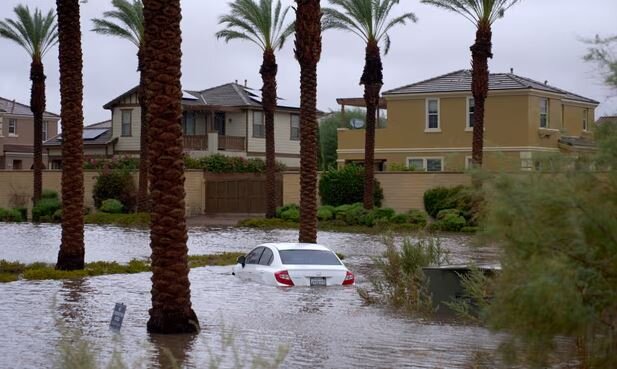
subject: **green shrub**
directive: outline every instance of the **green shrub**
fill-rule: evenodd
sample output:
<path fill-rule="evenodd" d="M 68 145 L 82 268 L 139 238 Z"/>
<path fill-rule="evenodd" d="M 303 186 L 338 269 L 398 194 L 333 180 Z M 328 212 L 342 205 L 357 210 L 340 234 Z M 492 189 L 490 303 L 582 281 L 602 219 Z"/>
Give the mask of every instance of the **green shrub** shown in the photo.
<path fill-rule="evenodd" d="M 62 209 L 57 209 L 52 216 L 52 221 L 58 223 L 62 221 Z"/>
<path fill-rule="evenodd" d="M 322 204 L 336 206 L 361 202 L 363 199 L 364 175 L 364 171 L 361 167 L 353 165 L 347 165 L 339 169 L 331 169 L 323 173 L 319 182 L 319 190 Z M 373 193 L 375 206 L 380 208 L 383 198 L 383 191 L 379 182 L 375 180 Z"/>
<path fill-rule="evenodd" d="M 352 208 L 353 205 L 349 204 L 344 204 L 346 205 L 341 205 L 336 207 L 334 211 L 335 220 L 336 219 L 344 220 L 345 216 L 345 215 L 350 208 Z"/>
<path fill-rule="evenodd" d="M 290 209 L 295 209 L 299 211 L 299 207 L 297 204 L 293 204 L 287 204 L 281 207 L 278 207 L 276 210 L 276 216 L 277 218 L 281 218 L 281 214 L 286 211 Z"/>
<path fill-rule="evenodd" d="M 14 208 L 14 210 L 20 213 L 22 221 L 26 221 L 28 218 L 28 209 L 25 207 L 16 207 L 18 208 Z"/>
<path fill-rule="evenodd" d="M 407 212 L 407 214 L 409 217 L 409 222 L 412 224 L 417 225 L 421 227 L 425 227 L 428 221 L 427 216 L 427 214 L 423 211 L 415 209 L 412 209 Z"/>
<path fill-rule="evenodd" d="M 395 214 L 390 220 L 391 223 L 396 224 L 402 224 L 409 223 L 410 217 L 409 219 L 409 215 L 405 214 Z"/>
<path fill-rule="evenodd" d="M 436 187 L 426 191 L 424 194 L 424 206 L 427 212 L 431 217 L 436 218 L 440 210 L 451 209 L 456 207 L 451 197 L 457 192 L 458 192 L 460 187 L 449 188 L 445 187 Z"/>
<path fill-rule="evenodd" d="M 458 232 L 462 230 L 467 224 L 466 219 L 462 216 L 460 211 L 456 209 L 447 209 L 439 211 L 437 218 L 438 219 L 435 223 L 437 228 L 442 231 L 453 232 Z"/>
<path fill-rule="evenodd" d="M 42 191 L 41 198 L 44 199 L 59 199 L 59 197 L 58 192 L 49 189 L 45 189 Z"/>
<path fill-rule="evenodd" d="M 117 170 L 113 170 L 102 174 L 97 179 L 93 189 L 93 197 L 96 208 L 100 209 L 101 205 L 104 200 L 113 199 L 120 201 L 124 206 L 124 212 L 131 212 L 134 210 L 136 203 L 136 187 L 132 176 L 129 171 Z"/>
<path fill-rule="evenodd" d="M 377 220 L 378 219 L 384 219 L 388 220 L 393 217 L 396 213 L 393 209 L 389 208 L 375 208 L 373 211 L 374 218 Z"/>
<path fill-rule="evenodd" d="M 188 156 L 185 157 L 185 167 L 188 169 L 193 169 L 204 170 L 213 173 L 264 173 L 266 169 L 266 163 L 261 159 L 255 158 L 247 159 L 239 157 L 231 157 L 219 154 L 215 154 L 196 159 Z M 284 171 L 286 168 L 284 164 L 276 161 L 276 171 Z"/>
<path fill-rule="evenodd" d="M 84 162 L 84 169 L 93 170 L 93 169 L 100 170 L 122 170 L 133 171 L 139 169 L 139 159 L 126 156 L 121 157 L 115 157 L 111 159 L 99 159 L 93 158 L 89 159 Z"/>
<path fill-rule="evenodd" d="M 15 209 L 6 209 L 0 208 L 0 221 L 5 222 L 20 222 L 24 221 L 24 219 L 19 211 Z"/>
<path fill-rule="evenodd" d="M 250 218 L 243 220 L 239 221 L 237 225 L 239 227 L 244 227 L 262 229 L 288 229 L 290 228 L 294 229 L 298 227 L 297 223 L 287 221 L 277 218 L 270 219 L 258 218 Z"/>
<path fill-rule="evenodd" d="M 300 218 L 300 212 L 299 208 L 289 208 L 283 211 L 282 210 L 280 217 L 282 220 L 294 222 L 299 222 Z"/>
<path fill-rule="evenodd" d="M 328 207 L 320 207 L 317 212 L 317 218 L 321 221 L 326 221 L 334 219 L 334 214 L 332 210 Z"/>
<path fill-rule="evenodd" d="M 349 225 L 363 225 L 366 219 L 365 218 L 369 212 L 361 206 L 352 205 L 345 213 L 343 216 L 343 220 Z"/>
<path fill-rule="evenodd" d="M 61 209 L 61 205 L 60 201 L 56 198 L 43 198 L 33 207 L 32 212 L 32 218 L 34 222 L 53 222 L 53 216 L 57 210 Z"/>
<path fill-rule="evenodd" d="M 451 209 L 458 209 L 463 217 L 471 224 L 476 225 L 481 211 L 483 201 L 481 195 L 470 187 L 462 186 L 450 187 L 452 188 L 440 187 L 436 187 L 425 192 L 424 197 L 424 203 L 427 213 L 434 218 L 437 218 L 438 213 L 442 210 Z"/>
<path fill-rule="evenodd" d="M 116 214 L 122 213 L 124 208 L 123 204 L 119 201 L 115 199 L 108 199 L 103 201 L 99 210 L 105 213 Z"/>
<path fill-rule="evenodd" d="M 85 216 L 84 221 L 87 224 L 108 224 L 121 226 L 128 227 L 144 227 L 149 225 L 150 221 L 150 217 L 149 213 L 142 213 L 120 214 L 113 214 L 98 212 L 99 213 L 89 214 Z"/>

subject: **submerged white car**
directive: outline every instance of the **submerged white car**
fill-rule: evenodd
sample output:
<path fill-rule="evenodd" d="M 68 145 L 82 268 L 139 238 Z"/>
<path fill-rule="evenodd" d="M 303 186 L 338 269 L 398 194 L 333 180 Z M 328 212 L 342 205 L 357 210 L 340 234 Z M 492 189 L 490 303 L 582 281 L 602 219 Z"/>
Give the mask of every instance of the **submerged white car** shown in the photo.
<path fill-rule="evenodd" d="M 244 280 L 250 280 L 274 286 L 330 286 L 353 285 L 355 281 L 354 275 L 345 266 L 336 254 L 324 246 L 315 244 L 289 243 L 269 243 L 259 245 L 245 256 L 240 256 L 237 261 L 237 265 L 233 267 L 233 274 Z"/>

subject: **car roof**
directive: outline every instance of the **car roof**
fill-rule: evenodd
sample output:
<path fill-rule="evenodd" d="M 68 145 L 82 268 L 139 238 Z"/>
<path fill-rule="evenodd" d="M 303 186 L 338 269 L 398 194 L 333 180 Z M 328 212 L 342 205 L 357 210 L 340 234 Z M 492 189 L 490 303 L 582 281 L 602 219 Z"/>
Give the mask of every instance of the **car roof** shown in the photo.
<path fill-rule="evenodd" d="M 270 247 L 280 251 L 283 250 L 314 250 L 331 251 L 330 249 L 322 245 L 317 244 L 303 243 L 266 243 L 258 246 Z"/>

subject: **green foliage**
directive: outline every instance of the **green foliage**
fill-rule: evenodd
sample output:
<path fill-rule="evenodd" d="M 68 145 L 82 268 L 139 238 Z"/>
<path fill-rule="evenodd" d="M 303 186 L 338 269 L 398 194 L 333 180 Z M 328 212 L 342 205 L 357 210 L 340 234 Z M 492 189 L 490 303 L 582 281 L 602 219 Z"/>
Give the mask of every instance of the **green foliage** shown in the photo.
<path fill-rule="evenodd" d="M 15 209 L 6 209 L 0 208 L 0 222 L 21 222 L 25 220 L 22 216 L 21 212 Z"/>
<path fill-rule="evenodd" d="M 112 214 L 101 212 L 87 214 L 84 218 L 84 222 L 87 224 L 110 225 L 115 225 L 125 227 L 147 227 L 150 223 L 150 217 L 149 213 Z"/>
<path fill-rule="evenodd" d="M 395 224 L 402 224 L 409 223 L 409 216 L 406 214 L 397 214 L 391 218 L 390 221 Z"/>
<path fill-rule="evenodd" d="M 144 27 L 143 6 L 142 1 L 112 0 L 112 5 L 116 8 L 112 11 L 107 11 L 103 13 L 104 18 L 96 18 L 92 19 L 94 26 L 92 31 L 100 34 L 113 36 L 127 40 L 134 44 L 138 49 L 142 49 L 144 37 Z"/>
<path fill-rule="evenodd" d="M 294 222 L 285 221 L 279 218 L 268 219 L 262 218 L 248 218 L 250 219 L 245 219 L 238 222 L 238 227 L 243 227 L 261 229 L 294 229 L 298 228 L 298 224 Z"/>
<path fill-rule="evenodd" d="M 300 212 L 299 208 L 290 208 L 281 212 L 280 217 L 283 220 L 293 222 L 299 222 L 300 218 Z"/>
<path fill-rule="evenodd" d="M 415 209 L 412 209 L 407 212 L 407 214 L 409 217 L 409 222 L 412 224 L 417 225 L 421 227 L 425 227 L 427 225 L 428 219 L 427 214 L 423 211 Z"/>
<path fill-rule="evenodd" d="M 58 200 L 59 198 L 58 192 L 48 189 L 44 189 L 42 192 L 41 198 L 44 199 L 54 199 Z"/>
<path fill-rule="evenodd" d="M 254 158 L 248 159 L 237 157 L 231 157 L 220 154 L 214 154 L 197 159 L 185 155 L 185 167 L 188 169 L 203 170 L 212 173 L 265 173 L 266 165 L 263 160 Z M 276 170 L 280 172 L 286 170 L 285 164 L 278 162 L 276 164 Z"/>
<path fill-rule="evenodd" d="M 384 241 L 386 250 L 381 258 L 374 258 L 375 267 L 378 273 L 369 277 L 372 288 L 371 292 L 359 288 L 360 295 L 368 302 L 376 302 L 402 309 L 410 313 L 429 314 L 433 312 L 433 308 L 430 294 L 428 290 L 428 282 L 422 268 L 433 265 L 441 265 L 447 262 L 448 254 L 441 246 L 439 239 L 429 238 L 422 238 L 416 242 L 405 238 L 399 248 L 392 237 L 386 237 Z"/>
<path fill-rule="evenodd" d="M 337 167 L 337 162 L 338 134 L 337 129 L 341 126 L 342 122 L 340 120 L 340 113 L 333 113 L 320 123 L 319 128 L 319 148 L 320 146 L 319 155 L 319 167 L 321 171 Z"/>
<path fill-rule="evenodd" d="M 458 209 L 467 222 L 473 225 L 477 224 L 481 215 L 483 200 L 482 195 L 479 191 L 475 191 L 470 187 L 460 186 L 454 187 L 437 187 L 427 190 L 424 195 L 424 205 L 427 212 L 432 218 L 438 218 L 438 213 L 443 210 L 452 209 Z"/>
<path fill-rule="evenodd" d="M 410 167 L 402 163 L 389 163 L 387 169 L 388 171 L 395 172 L 410 172 L 415 171 L 415 167 Z"/>
<path fill-rule="evenodd" d="M 364 176 L 364 171 L 361 167 L 353 165 L 347 165 L 339 169 L 331 169 L 324 172 L 320 178 L 319 185 L 319 190 L 322 204 L 327 205 L 337 206 L 362 202 L 363 198 Z M 376 207 L 380 207 L 383 199 L 383 191 L 379 182 L 375 179 L 374 192 L 374 203 Z"/>
<path fill-rule="evenodd" d="M 334 219 L 334 213 L 332 209 L 332 207 L 327 206 L 323 206 L 319 208 L 317 212 L 317 216 L 318 220 L 322 221 L 326 221 Z"/>
<path fill-rule="evenodd" d="M 396 212 L 393 209 L 389 208 L 376 208 L 372 210 L 374 217 L 377 220 L 388 220 L 395 216 Z"/>
<path fill-rule="evenodd" d="M 61 205 L 60 201 L 56 198 L 43 198 L 32 208 L 32 218 L 34 222 L 49 222 L 53 221 L 54 214 L 61 209 Z"/>
<path fill-rule="evenodd" d="M 299 210 L 299 206 L 296 204 L 287 204 L 285 205 L 277 208 L 276 211 L 276 216 L 277 218 L 281 218 L 281 213 L 290 209 L 294 209 Z"/>
<path fill-rule="evenodd" d="M 437 229 L 442 231 L 451 232 L 458 232 L 462 230 L 467 224 L 466 219 L 462 216 L 460 211 L 456 209 L 444 209 L 439 212 L 437 216 L 437 221 L 432 225 Z"/>
<path fill-rule="evenodd" d="M 32 59 L 40 62 L 45 54 L 54 46 L 58 43 L 58 38 L 56 16 L 54 10 L 49 10 L 45 15 L 36 7 L 32 13 L 28 6 L 18 5 L 13 9 L 17 19 L 15 20 L 10 19 L 0 20 L 0 37 L 8 39 L 13 41 L 26 50 L 28 54 Z"/>
<path fill-rule="evenodd" d="M 118 214 L 123 212 L 124 206 L 121 202 L 115 199 L 107 199 L 102 202 L 100 209 L 101 212 L 112 214 Z"/>
<path fill-rule="evenodd" d="M 602 38 L 600 36 L 596 36 L 593 40 L 586 41 L 590 45 L 588 53 L 585 57 L 585 61 L 594 62 L 601 67 L 605 75 L 605 84 L 613 89 L 617 89 L 617 56 L 614 51 L 617 44 L 617 36 Z"/>
<path fill-rule="evenodd" d="M 93 197 L 96 208 L 100 209 L 104 200 L 113 199 L 117 200 L 124 205 L 124 212 L 131 212 L 134 210 L 136 203 L 136 188 L 134 180 L 130 172 L 123 170 L 114 170 L 101 173 L 97 179 L 93 189 Z"/>
<path fill-rule="evenodd" d="M 111 159 L 98 159 L 94 158 L 88 159 L 84 162 L 84 169 L 89 170 L 97 170 L 102 171 L 113 170 L 130 171 L 134 171 L 139 169 L 139 160 L 140 159 L 126 156 L 121 157 L 114 157 Z"/>
<path fill-rule="evenodd" d="M 234 252 L 224 252 L 224 253 L 209 255 L 189 255 L 189 264 L 190 268 L 193 268 L 209 266 L 220 266 L 235 265 L 238 257 L 245 255 L 244 253 Z"/>

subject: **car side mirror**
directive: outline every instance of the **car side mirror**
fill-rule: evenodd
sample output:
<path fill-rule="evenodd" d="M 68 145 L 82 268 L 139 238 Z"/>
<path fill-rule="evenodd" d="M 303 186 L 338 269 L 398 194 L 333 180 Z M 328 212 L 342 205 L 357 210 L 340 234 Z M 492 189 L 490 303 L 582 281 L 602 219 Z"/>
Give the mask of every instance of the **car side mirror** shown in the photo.
<path fill-rule="evenodd" d="M 239 256 L 237 259 L 237 263 L 242 265 L 243 269 L 245 266 L 245 258 L 246 260 L 245 256 Z"/>

